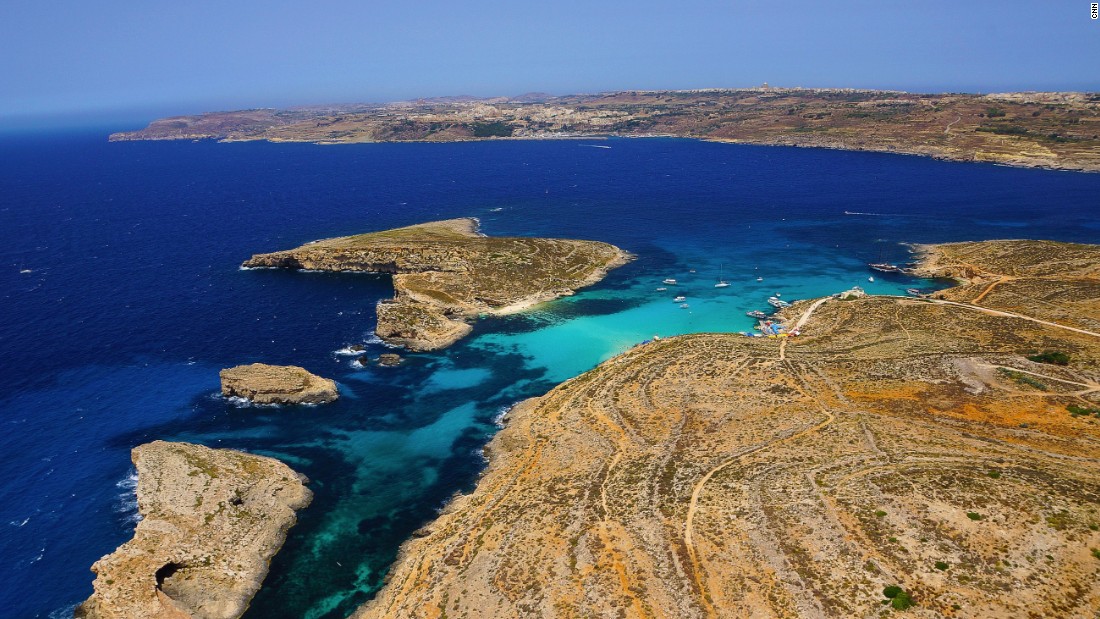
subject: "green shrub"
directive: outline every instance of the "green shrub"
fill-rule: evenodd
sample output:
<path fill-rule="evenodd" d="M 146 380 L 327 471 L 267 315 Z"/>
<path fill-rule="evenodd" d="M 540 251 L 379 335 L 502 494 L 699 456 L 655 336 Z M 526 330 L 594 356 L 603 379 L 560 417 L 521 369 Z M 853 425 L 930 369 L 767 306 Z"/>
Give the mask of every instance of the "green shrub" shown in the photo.
<path fill-rule="evenodd" d="M 887 515 L 886 511 L 878 510 L 874 512 L 874 515 L 879 518 L 885 517 Z"/>
<path fill-rule="evenodd" d="M 981 514 L 974 512 L 969 512 L 966 514 L 968 518 L 974 521 L 979 521 L 983 519 L 983 517 Z"/>
<path fill-rule="evenodd" d="M 1074 417 L 1081 415 L 1095 415 L 1100 417 L 1100 408 L 1094 407 L 1087 407 L 1074 404 L 1071 404 L 1066 406 L 1067 411 Z"/>
<path fill-rule="evenodd" d="M 1031 361 L 1039 363 L 1050 364 L 1064 366 L 1068 365 L 1070 360 L 1069 356 L 1065 353 L 1060 351 L 1048 351 L 1046 352 L 1026 357 Z"/>
<path fill-rule="evenodd" d="M 888 603 L 896 610 L 906 610 L 914 605 L 911 595 L 898 586 L 894 585 L 885 587 L 882 594 L 888 599 L 883 603 Z"/>
<path fill-rule="evenodd" d="M 490 123 L 477 123 L 473 125 L 473 132 L 475 137 L 510 137 L 513 133 L 513 127 L 503 122 L 497 121 Z"/>
<path fill-rule="evenodd" d="M 1007 114 L 1004 109 L 996 107 L 988 107 L 986 113 L 989 118 L 1003 117 Z"/>
<path fill-rule="evenodd" d="M 944 571 L 948 569 L 949 568 L 949 564 L 945 562 L 941 561 L 937 561 L 934 565 L 937 570 Z"/>

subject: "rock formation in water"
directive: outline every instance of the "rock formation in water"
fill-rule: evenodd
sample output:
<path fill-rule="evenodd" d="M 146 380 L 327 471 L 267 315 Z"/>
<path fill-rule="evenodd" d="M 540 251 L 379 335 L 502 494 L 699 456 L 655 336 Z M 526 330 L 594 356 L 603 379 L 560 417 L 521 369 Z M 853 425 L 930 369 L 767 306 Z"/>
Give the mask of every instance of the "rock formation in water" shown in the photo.
<path fill-rule="evenodd" d="M 458 497 L 419 536 L 406 542 L 383 590 L 353 616 L 357 619 L 519 617 L 878 617 L 911 607 L 909 615 L 925 617 L 1096 617 L 1100 602 L 1100 331 L 1088 326 L 1100 316 L 1100 246 L 1026 242 L 991 242 L 926 248 L 945 273 L 993 274 L 942 293 L 943 299 L 873 297 L 796 304 L 782 315 L 805 320 L 797 339 L 746 338 L 735 334 L 695 334 L 641 345 L 511 410 L 509 424 L 490 442 L 490 465 L 471 494 Z"/>
<path fill-rule="evenodd" d="M 296 511 L 307 507 L 312 497 L 302 477 L 278 460 L 224 449 L 214 449 L 192 444 L 157 441 L 136 447 L 131 454 L 138 473 L 137 496 L 141 517 L 132 539 L 91 566 L 96 575 L 93 595 L 76 609 L 76 619 L 234 619 L 242 615 L 268 572 L 269 562 L 283 544 L 288 529 L 296 523 Z"/>
<path fill-rule="evenodd" d="M 222 395 L 229 397 L 238 397 L 246 399 L 255 404 L 322 404 L 334 401 L 339 397 L 335 381 L 317 376 L 300 367 L 294 366 L 277 366 L 257 363 L 224 369 L 220 373 Z"/>
<path fill-rule="evenodd" d="M 577 289 L 600 281 L 611 269 L 626 263 L 631 255 L 612 245 L 592 241 L 514 237 L 487 237 L 477 233 L 477 220 L 466 218 L 428 223 L 380 232 L 316 241 L 291 250 L 255 255 L 242 265 L 249 268 L 270 267 L 342 272 L 392 273 L 396 298 L 378 303 L 376 334 L 385 341 L 414 350 L 431 350 L 446 347 L 471 332 L 467 321 L 479 314 L 519 311 L 537 303 L 572 294 Z"/>

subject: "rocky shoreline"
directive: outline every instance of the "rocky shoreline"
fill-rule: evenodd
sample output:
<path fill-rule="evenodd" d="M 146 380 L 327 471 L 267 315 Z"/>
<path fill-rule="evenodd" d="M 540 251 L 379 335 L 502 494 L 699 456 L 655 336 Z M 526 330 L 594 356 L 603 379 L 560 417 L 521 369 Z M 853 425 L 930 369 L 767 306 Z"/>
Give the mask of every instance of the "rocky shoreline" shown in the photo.
<path fill-rule="evenodd" d="M 463 218 L 415 225 L 397 229 L 312 242 L 295 249 L 253 256 L 241 265 L 245 268 L 284 268 L 336 272 L 368 272 L 393 274 L 394 299 L 378 302 L 376 335 L 386 342 L 419 352 L 447 347 L 472 331 L 469 322 L 481 314 L 501 314 L 520 311 L 541 302 L 572 294 L 575 290 L 601 281 L 609 271 L 628 262 L 633 256 L 612 245 L 593 241 L 516 237 L 490 237 L 479 234 L 477 219 Z"/>
<path fill-rule="evenodd" d="M 1025 240 L 926 246 L 929 273 L 967 279 L 938 299 L 874 297 L 800 305 L 806 321 L 802 336 L 790 342 L 723 334 L 682 335 L 635 348 L 509 411 L 509 423 L 489 443 L 490 463 L 473 493 L 457 497 L 403 549 L 381 592 L 354 615 L 355 619 L 403 616 L 491 617 L 571 617 L 872 616 L 912 606 L 921 616 L 1092 616 L 1100 606 L 1095 547 L 1100 547 L 1100 462 L 1094 457 L 1100 412 L 1100 334 L 1073 327 L 1100 314 L 1100 247 Z"/>
<path fill-rule="evenodd" d="M 324 404 L 334 401 L 338 398 L 338 390 L 334 381 L 317 376 L 300 367 L 294 366 L 277 366 L 257 363 L 224 369 L 220 372 L 221 392 L 225 398 L 241 398 L 253 404 L 270 405 Z"/>
<path fill-rule="evenodd" d="M 141 517 L 132 539 L 92 565 L 96 576 L 93 595 L 75 610 L 76 619 L 236 619 L 242 615 L 267 574 L 270 560 L 284 543 L 287 530 L 296 523 L 296 512 L 310 504 L 312 494 L 305 484 L 307 480 L 276 459 L 224 449 L 213 449 L 194 444 L 157 441 L 133 448 L 131 457 L 138 473 L 137 497 Z"/>

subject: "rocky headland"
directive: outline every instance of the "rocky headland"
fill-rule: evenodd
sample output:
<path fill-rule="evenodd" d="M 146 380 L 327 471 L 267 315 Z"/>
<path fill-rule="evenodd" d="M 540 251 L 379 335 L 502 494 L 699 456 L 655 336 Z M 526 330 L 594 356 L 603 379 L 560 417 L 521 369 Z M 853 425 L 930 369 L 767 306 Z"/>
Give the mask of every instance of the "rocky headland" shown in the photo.
<path fill-rule="evenodd" d="M 916 617 L 1096 617 L 1100 605 L 1100 333 L 1086 327 L 1100 309 L 1100 246 L 1022 241 L 925 246 L 925 272 L 966 280 L 937 298 L 866 297 L 797 303 L 783 317 L 803 323 L 799 338 L 748 338 L 732 334 L 696 334 L 641 345 L 511 410 L 508 425 L 489 443 L 490 464 L 472 494 L 460 496 L 403 548 L 384 589 L 355 614 L 356 619 L 391 617 L 881 617 L 906 609 Z"/>
<path fill-rule="evenodd" d="M 1095 130 L 1100 117 L 1100 93 L 1038 92 L 986 94 L 947 93 L 931 94 L 855 89 L 778 88 L 765 86 L 757 88 L 668 91 L 626 91 L 560 96 L 473 98 L 442 98 L 384 104 L 234 111 L 159 119 L 142 130 L 112 134 L 111 141 L 192 139 L 259 140 L 282 142 L 348 143 L 410 141 L 446 141 L 618 136 L 630 137 L 675 136 L 726 142 L 858 150 L 918 155 L 950 160 L 990 162 L 1014 166 L 1100 171 L 1100 138 Z"/>
<path fill-rule="evenodd" d="M 224 449 L 212 449 L 192 444 L 157 441 L 134 448 L 131 455 L 138 474 L 137 497 L 141 517 L 132 539 L 92 565 L 96 576 L 93 595 L 75 610 L 76 619 L 234 619 L 242 615 L 268 572 L 269 561 L 283 544 L 288 529 L 296 523 L 296 511 L 306 508 L 312 497 L 303 478 L 278 460 Z"/>
<path fill-rule="evenodd" d="M 224 369 L 220 373 L 222 396 L 243 398 L 252 403 L 265 405 L 322 404 L 334 401 L 339 397 L 335 381 L 317 376 L 300 367 L 294 366 L 279 366 L 256 363 Z"/>
<path fill-rule="evenodd" d="M 476 219 L 464 218 L 421 224 L 397 229 L 318 241 L 291 250 L 255 255 L 242 265 L 247 268 L 288 268 L 338 272 L 371 272 L 392 274 L 396 298 L 378 303 L 376 334 L 386 342 L 417 351 L 445 348 L 470 332 L 469 320 L 478 315 L 519 311 L 538 303 L 566 295 L 603 279 L 609 270 L 626 263 L 631 255 L 615 246 L 595 241 L 515 237 L 490 237 L 479 234 Z"/>

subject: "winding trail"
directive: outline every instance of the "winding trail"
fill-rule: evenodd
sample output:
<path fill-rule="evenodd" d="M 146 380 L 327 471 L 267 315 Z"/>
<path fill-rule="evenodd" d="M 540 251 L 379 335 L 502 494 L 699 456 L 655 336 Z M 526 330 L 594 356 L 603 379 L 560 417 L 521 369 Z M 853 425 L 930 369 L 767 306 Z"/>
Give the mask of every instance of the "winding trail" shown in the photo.
<path fill-rule="evenodd" d="M 711 601 L 701 574 L 702 570 L 694 540 L 693 532 L 694 520 L 699 508 L 699 501 L 703 489 L 713 476 L 747 456 L 797 439 L 825 428 L 835 420 L 835 416 L 832 412 L 820 405 L 819 401 L 811 395 L 803 393 L 818 402 L 822 413 L 826 415 L 826 419 L 808 428 L 801 430 L 796 433 L 741 450 L 709 470 L 694 486 L 686 515 L 683 541 L 691 563 L 692 577 L 699 593 L 699 597 L 709 618 L 719 616 Z M 806 313 L 809 313 L 824 301 L 822 298 Z"/>

